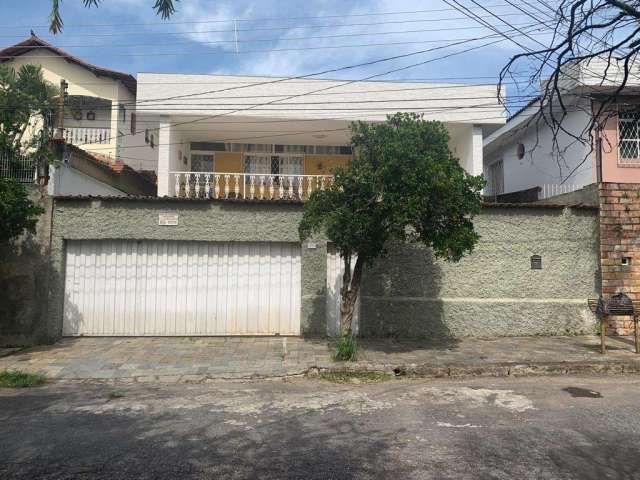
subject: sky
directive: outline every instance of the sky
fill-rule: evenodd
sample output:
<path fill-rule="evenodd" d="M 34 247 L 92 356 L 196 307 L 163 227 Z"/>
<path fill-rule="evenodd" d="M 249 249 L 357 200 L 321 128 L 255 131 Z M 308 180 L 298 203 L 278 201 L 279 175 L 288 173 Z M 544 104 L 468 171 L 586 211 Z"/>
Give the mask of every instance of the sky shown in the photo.
<path fill-rule="evenodd" d="M 65 26 L 61 34 L 52 37 L 47 28 L 51 0 L 0 0 L 0 45 L 7 46 L 26 39 L 31 29 L 40 37 L 89 62 L 135 75 L 140 72 L 241 74 L 280 76 L 304 75 L 406 54 L 410 56 L 318 76 L 317 78 L 362 79 L 373 76 L 379 80 L 421 79 L 462 83 L 496 83 L 499 71 L 513 54 L 523 51 L 521 47 L 454 10 L 443 0 L 184 0 L 177 2 L 177 13 L 168 21 L 161 20 L 152 10 L 153 0 L 103 0 L 99 8 L 85 9 L 80 0 L 62 0 L 62 13 Z M 481 0 L 480 4 L 501 18 L 492 17 L 471 0 L 460 1 L 504 32 L 511 29 L 508 23 L 518 28 L 534 28 L 535 21 L 502 0 Z M 532 38 L 544 39 L 545 32 L 531 30 L 531 39 L 512 32 L 518 43 L 536 46 Z M 528 92 L 519 92 L 508 86 L 514 108 L 526 101 Z M 539 19 L 543 12 L 530 10 Z M 492 38 L 470 41 L 488 35 Z M 457 46 L 450 44 L 470 40 Z"/>

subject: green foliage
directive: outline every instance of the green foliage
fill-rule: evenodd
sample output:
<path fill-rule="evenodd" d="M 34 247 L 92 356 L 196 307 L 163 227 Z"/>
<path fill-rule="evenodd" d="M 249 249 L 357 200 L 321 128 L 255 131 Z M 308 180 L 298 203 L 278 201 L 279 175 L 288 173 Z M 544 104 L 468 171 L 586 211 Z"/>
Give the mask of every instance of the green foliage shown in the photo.
<path fill-rule="evenodd" d="M 51 0 L 52 2 L 50 17 L 50 25 L 49 29 L 51 33 L 56 34 L 60 33 L 63 29 L 64 23 L 61 16 L 60 9 L 60 0 Z M 157 15 L 161 16 L 162 19 L 169 19 L 176 11 L 174 2 L 178 2 L 181 0 L 155 0 L 153 7 Z M 82 0 L 85 7 L 98 7 L 101 1 L 102 0 Z"/>
<path fill-rule="evenodd" d="M 0 244 L 5 244 L 16 238 L 26 231 L 34 233 L 38 218 L 44 211 L 41 207 L 34 204 L 28 197 L 27 190 L 23 185 L 12 179 L 0 179 Z"/>
<path fill-rule="evenodd" d="M 333 361 L 347 361 L 352 362 L 357 360 L 357 343 L 355 338 L 351 335 L 346 335 L 341 337 L 336 346 L 336 349 L 333 355 Z"/>
<path fill-rule="evenodd" d="M 0 388 L 23 388 L 35 386 L 42 384 L 46 378 L 42 375 L 38 374 L 33 374 L 17 371 L 4 371 L 0 373 Z"/>
<path fill-rule="evenodd" d="M 399 113 L 389 117 L 385 123 L 372 124 L 360 122 L 352 124 L 352 143 L 355 153 L 355 159 L 344 167 L 336 170 L 334 183 L 324 190 L 316 190 L 306 204 L 303 218 L 299 226 L 300 237 L 304 240 L 323 230 L 342 255 L 351 257 L 356 255 L 368 264 L 385 253 L 390 241 L 416 241 L 432 248 L 436 256 L 455 261 L 472 251 L 479 238 L 473 227 L 472 219 L 481 209 L 481 191 L 485 183 L 484 178 L 467 174 L 448 148 L 448 133 L 443 123 L 424 120 L 416 114 Z"/>
<path fill-rule="evenodd" d="M 37 135 L 25 136 L 30 126 L 47 119 L 53 118 L 56 108 L 57 89 L 43 78 L 41 67 L 33 65 L 23 65 L 18 71 L 5 65 L 0 65 L 0 153 L 19 154 L 26 151 L 38 155 L 45 155 L 49 137 L 49 130 L 45 128 Z"/>

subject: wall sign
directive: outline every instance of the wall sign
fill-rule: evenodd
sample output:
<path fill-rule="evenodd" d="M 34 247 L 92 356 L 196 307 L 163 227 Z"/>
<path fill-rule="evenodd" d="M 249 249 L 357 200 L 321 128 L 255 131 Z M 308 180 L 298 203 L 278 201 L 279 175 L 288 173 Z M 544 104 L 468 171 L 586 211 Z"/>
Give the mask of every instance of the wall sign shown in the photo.
<path fill-rule="evenodd" d="M 159 216 L 158 225 L 161 226 L 177 226 L 178 224 L 179 215 L 178 214 L 170 213 L 160 213 Z"/>

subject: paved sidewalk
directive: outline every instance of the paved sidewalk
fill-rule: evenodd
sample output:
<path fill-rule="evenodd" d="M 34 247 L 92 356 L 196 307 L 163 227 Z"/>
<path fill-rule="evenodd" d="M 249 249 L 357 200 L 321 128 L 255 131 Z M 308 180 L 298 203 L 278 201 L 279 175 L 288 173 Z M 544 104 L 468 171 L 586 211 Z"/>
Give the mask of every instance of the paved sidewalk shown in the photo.
<path fill-rule="evenodd" d="M 112 380 L 124 382 L 201 382 L 210 379 L 272 377 L 304 374 L 317 369 L 357 369 L 380 370 L 402 374 L 430 377 L 468 375 L 490 375 L 495 376 L 602 372 L 621 373 L 640 373 L 640 355 L 633 354 L 633 339 L 625 337 L 613 337 L 608 340 L 609 352 L 606 356 L 599 354 L 599 338 L 594 337 L 528 337 L 485 339 L 467 339 L 449 342 L 361 340 L 358 363 L 336 363 L 331 360 L 331 348 L 326 340 L 276 337 L 260 338 L 229 337 L 223 338 L 66 338 L 53 345 L 30 348 L 0 358 L 0 370 L 18 370 L 44 373 L 48 378 L 63 380 Z"/>

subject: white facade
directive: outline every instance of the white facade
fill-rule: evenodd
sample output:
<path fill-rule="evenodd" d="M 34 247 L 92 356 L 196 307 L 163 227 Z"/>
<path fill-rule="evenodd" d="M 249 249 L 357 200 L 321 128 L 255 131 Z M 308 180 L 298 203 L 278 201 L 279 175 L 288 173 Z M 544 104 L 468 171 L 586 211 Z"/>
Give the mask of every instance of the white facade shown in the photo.
<path fill-rule="evenodd" d="M 484 172 L 488 184 L 485 194 L 490 195 L 515 192 L 537 187 L 542 189 L 541 196 L 550 196 L 553 192 L 562 193 L 583 187 L 594 182 L 594 169 L 589 145 L 575 140 L 571 135 L 580 136 L 589 123 L 591 114 L 589 100 L 583 100 L 569 110 L 563 124 L 565 131 L 556 136 L 559 148 L 554 148 L 552 130 L 542 121 L 535 122 L 533 114 L 540 108 L 538 104 L 532 105 L 517 115 L 506 124 L 484 140 Z M 501 191 L 494 191 L 494 185 L 502 186 Z M 494 177 L 502 174 L 502 178 Z"/>
<path fill-rule="evenodd" d="M 141 132 L 124 155 L 145 165 L 157 165 L 159 197 L 176 195 L 175 172 L 189 172 L 191 168 L 190 142 L 338 146 L 349 146 L 349 126 L 352 121 L 384 121 L 389 113 L 414 112 L 423 114 L 425 119 L 443 121 L 449 130 L 451 148 L 467 171 L 477 175 L 483 172 L 482 137 L 504 123 L 503 109 L 496 98 L 494 85 L 478 86 L 408 82 L 357 82 L 326 80 L 236 76 L 157 74 L 139 74 L 137 112 L 148 131 L 147 136 L 155 135 L 152 143 Z"/>
<path fill-rule="evenodd" d="M 47 186 L 48 194 L 53 196 L 66 195 L 83 195 L 106 196 L 128 196 L 125 192 L 119 190 L 106 183 L 102 182 L 91 176 L 85 174 L 63 163 L 51 167 L 49 172 L 50 178 Z"/>

